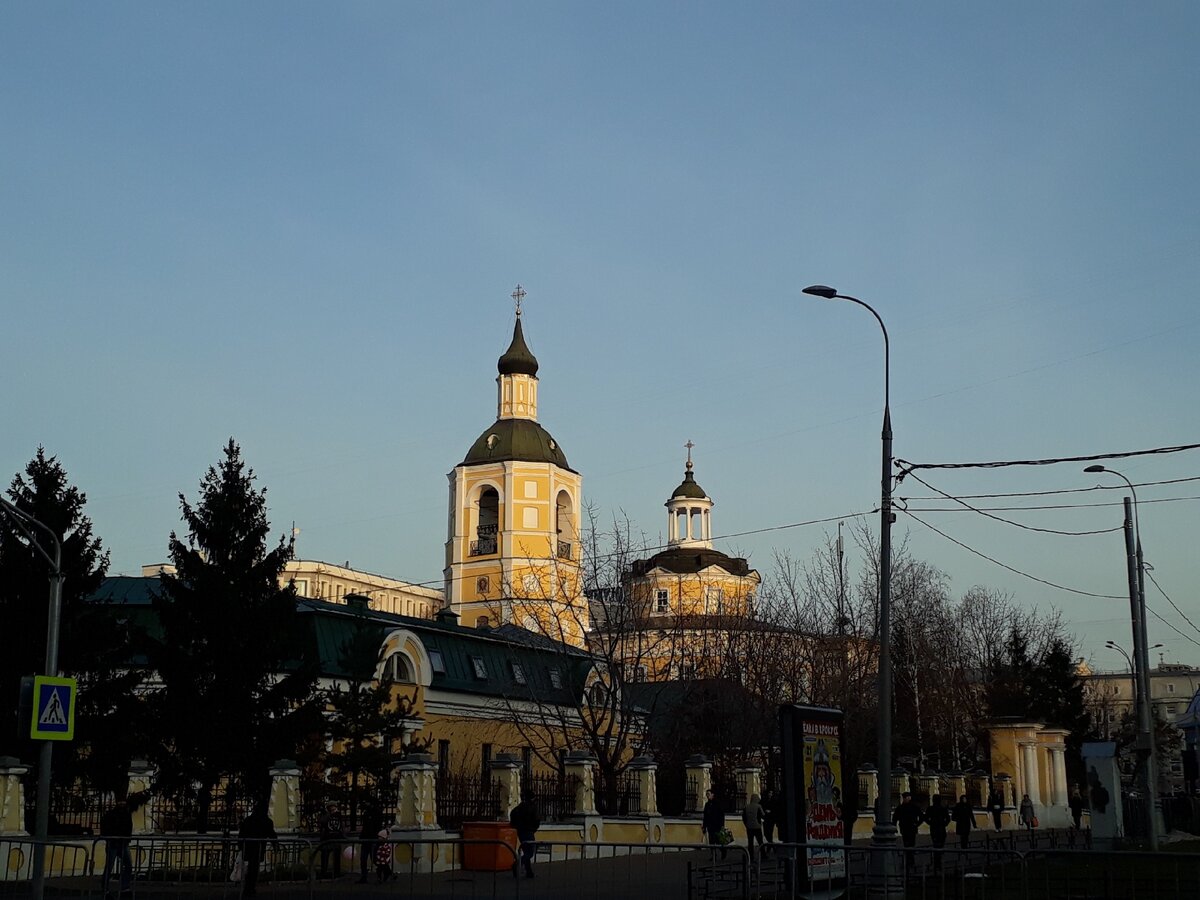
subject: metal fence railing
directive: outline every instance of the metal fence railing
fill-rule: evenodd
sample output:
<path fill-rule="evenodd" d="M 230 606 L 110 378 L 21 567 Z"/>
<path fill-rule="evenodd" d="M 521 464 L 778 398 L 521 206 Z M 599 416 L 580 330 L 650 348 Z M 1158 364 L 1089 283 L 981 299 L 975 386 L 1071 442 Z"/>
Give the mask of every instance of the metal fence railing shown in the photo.
<path fill-rule="evenodd" d="M 636 774 L 626 772 L 610 780 L 598 779 L 595 795 L 596 809 L 603 815 L 616 817 L 635 816 L 641 812 L 641 799 L 639 779 Z"/>
<path fill-rule="evenodd" d="M 522 797 L 528 797 L 534 801 L 543 822 L 559 822 L 571 818 L 574 812 L 578 777 L 554 774 L 531 774 L 522 779 Z"/>
<path fill-rule="evenodd" d="M 1119 900 L 1190 900 L 1200 896 L 1200 854 L 1014 847 L 981 840 L 967 849 L 922 847 L 881 849 L 867 845 L 776 844 L 754 851 L 737 843 L 718 848 L 696 843 L 631 843 L 542 840 L 521 846 L 507 840 L 462 840 L 452 837 L 377 842 L 341 841 L 324 845 L 294 838 L 254 842 L 219 838 L 162 836 L 132 839 L 127 870 L 104 838 L 43 844 L 25 838 L 0 838 L 0 899 L 27 897 L 33 854 L 45 847 L 47 896 L 98 899 L 120 887 L 133 900 L 224 900 L 250 894 L 255 884 L 275 900 L 331 900 L 356 891 L 351 885 L 365 876 L 375 887 L 364 890 L 373 897 L 601 898 L 611 900 L 735 897 L 786 900 L 818 895 L 860 900 L 881 894 L 880 884 L 890 885 L 890 895 L 925 900 Z M 320 866 L 333 853 L 341 860 L 340 876 L 321 875 Z"/>
<path fill-rule="evenodd" d="M 438 777 L 436 784 L 437 817 L 440 825 L 447 830 L 459 830 L 465 821 L 493 821 L 501 818 L 501 802 L 500 787 L 488 777 L 445 773 Z"/>

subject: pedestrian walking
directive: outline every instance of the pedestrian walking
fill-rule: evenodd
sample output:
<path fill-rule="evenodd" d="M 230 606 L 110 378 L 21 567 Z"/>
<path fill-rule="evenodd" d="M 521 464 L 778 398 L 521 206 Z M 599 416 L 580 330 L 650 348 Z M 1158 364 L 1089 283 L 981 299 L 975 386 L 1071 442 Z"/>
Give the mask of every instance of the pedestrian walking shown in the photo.
<path fill-rule="evenodd" d="M 266 808 L 266 804 L 260 801 L 254 806 L 253 810 L 240 824 L 238 833 L 239 841 L 239 849 L 242 859 L 242 897 L 255 897 L 259 869 L 267 848 L 267 842 L 277 840 L 277 834 Z"/>
<path fill-rule="evenodd" d="M 905 850 L 905 856 L 906 866 L 911 870 L 915 865 L 915 845 L 917 833 L 922 817 L 920 808 L 916 805 L 910 792 L 903 792 L 901 804 L 893 811 L 892 823 L 898 827 Z"/>
<path fill-rule="evenodd" d="M 774 834 L 781 813 L 780 798 L 776 792 L 768 788 L 765 792 L 762 799 L 763 819 L 763 825 L 766 844 L 774 843 Z"/>
<path fill-rule="evenodd" d="M 725 824 L 724 814 L 713 790 L 709 788 L 706 792 L 706 800 L 702 813 L 702 834 L 707 837 L 708 843 L 714 847 L 720 847 L 723 860 L 727 857 L 727 850 L 722 841 Z"/>
<path fill-rule="evenodd" d="M 360 844 L 359 850 L 360 854 L 359 868 L 360 872 L 359 884 L 364 884 L 368 882 L 368 864 L 375 859 L 376 842 L 379 832 L 384 826 L 383 817 L 377 808 L 372 805 L 364 807 L 359 834 Z"/>
<path fill-rule="evenodd" d="M 106 898 L 109 894 L 109 883 L 114 870 L 119 862 L 120 866 L 119 884 L 122 895 L 131 891 L 132 873 L 132 860 L 130 850 L 130 841 L 133 831 L 133 822 L 128 800 L 122 798 L 117 800 L 113 807 L 105 813 L 100 822 L 101 835 L 105 838 L 105 861 L 102 878 L 102 891 Z"/>
<path fill-rule="evenodd" d="M 1073 821 L 1075 830 L 1081 830 L 1081 826 L 1084 803 L 1079 787 L 1075 785 L 1069 798 L 1069 807 Z"/>
<path fill-rule="evenodd" d="M 346 836 L 340 812 L 336 804 L 330 802 L 318 819 L 318 827 L 320 846 L 320 866 L 319 875 L 323 878 L 328 877 L 329 861 L 332 855 L 333 878 L 339 878 L 341 874 L 342 850 L 341 842 Z"/>
<path fill-rule="evenodd" d="M 974 825 L 974 811 L 966 795 L 963 795 L 953 809 L 952 816 L 955 826 L 955 830 L 959 838 L 959 845 L 961 849 L 968 849 L 970 833 Z"/>
<path fill-rule="evenodd" d="M 932 844 L 934 849 L 934 868 L 940 870 L 942 866 L 942 855 L 940 851 L 944 849 L 947 836 L 947 829 L 951 821 L 951 811 L 944 805 L 942 795 L 935 794 L 932 798 L 930 805 L 921 818 L 928 826 Z"/>
<path fill-rule="evenodd" d="M 749 801 L 744 807 L 742 813 L 742 820 L 746 831 L 748 852 L 751 860 L 755 860 L 755 842 L 757 842 L 760 855 L 764 850 L 763 829 L 764 811 L 758 794 L 751 794 Z"/>
<path fill-rule="evenodd" d="M 994 825 L 994 830 L 999 833 L 1002 829 L 1003 797 L 999 789 L 993 788 L 989 794 L 988 801 L 988 808 L 992 816 Z"/>
<path fill-rule="evenodd" d="M 1020 820 L 1022 825 L 1031 833 L 1037 825 L 1037 819 L 1035 813 L 1034 805 L 1028 793 L 1023 795 L 1019 811 Z"/>
<path fill-rule="evenodd" d="M 536 833 L 540 826 L 540 819 L 534 800 L 525 797 L 512 811 L 510 815 L 510 823 L 517 832 L 520 845 L 520 862 L 527 878 L 533 878 L 532 860 L 536 852 Z"/>

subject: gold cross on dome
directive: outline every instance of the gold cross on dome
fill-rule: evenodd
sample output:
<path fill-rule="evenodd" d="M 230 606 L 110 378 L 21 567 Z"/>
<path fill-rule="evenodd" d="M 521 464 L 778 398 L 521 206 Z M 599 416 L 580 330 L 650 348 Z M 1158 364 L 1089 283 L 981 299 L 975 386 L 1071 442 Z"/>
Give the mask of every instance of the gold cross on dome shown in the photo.
<path fill-rule="evenodd" d="M 516 314 L 519 318 L 522 313 L 522 302 L 526 295 L 526 292 L 519 283 L 510 296 L 515 300 Z"/>
<path fill-rule="evenodd" d="M 695 445 L 690 439 L 684 445 L 687 450 L 687 468 L 691 468 L 693 464 L 691 457 L 691 451 Z"/>

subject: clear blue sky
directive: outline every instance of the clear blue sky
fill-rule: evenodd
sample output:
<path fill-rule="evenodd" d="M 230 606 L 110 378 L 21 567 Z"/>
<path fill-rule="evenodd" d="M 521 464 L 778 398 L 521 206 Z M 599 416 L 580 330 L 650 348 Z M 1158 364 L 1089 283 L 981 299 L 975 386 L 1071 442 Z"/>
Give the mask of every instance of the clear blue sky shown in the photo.
<path fill-rule="evenodd" d="M 662 502 L 681 476 L 684 440 L 696 441 L 697 478 L 715 499 L 714 530 L 724 535 L 872 509 L 877 499 L 882 370 L 878 327 L 861 308 L 803 297 L 804 285 L 827 282 L 873 303 L 891 328 L 896 455 L 917 462 L 1068 456 L 1198 441 L 1196 339 L 1200 338 L 1199 7 L 1194 3 L 815 4 L 625 3 L 265 3 L 247 4 L 6 4 L 0 7 L 0 472 L 16 472 L 43 443 L 89 495 L 89 510 L 119 573 L 163 558 L 179 505 L 232 434 L 267 488 L 275 529 L 300 526 L 299 554 L 422 582 L 441 580 L 448 472 L 494 416 L 494 366 L 510 335 L 512 286 L 526 285 L 526 334 L 542 365 L 541 415 L 604 515 L 626 513 L 653 539 L 663 528 Z M 964 512 L 922 515 L 952 536 L 1014 567 L 1085 592 L 1124 594 L 1120 534 L 1075 538 L 1026 532 Z M 1116 665 L 1103 640 L 1128 641 L 1128 604 L 1046 588 L 991 565 L 901 516 L 915 551 L 951 574 L 956 592 L 979 582 L 1012 591 L 1022 602 L 1060 607 L 1098 665 Z M 1159 583 L 1200 624 L 1196 546 L 1200 501 L 1143 504 L 1143 537 Z M 1097 480 L 1070 466 L 935 474 L 933 483 L 956 495 L 1092 486 Z M 806 558 L 824 535 L 820 526 L 738 537 L 720 544 L 768 570 L 774 548 Z M 1038 527 L 1086 531 L 1120 524 L 1118 507 L 1010 514 Z M 1200 475 L 1200 452 L 1123 463 L 1137 482 Z M 1155 621 L 1151 633 L 1171 658 L 1200 664 L 1200 648 Z M 1141 490 L 1143 500 L 1200 495 L 1197 482 Z M 1151 585 L 1150 605 L 1200 642 Z M 1120 500 L 1117 491 L 1049 500 Z"/>

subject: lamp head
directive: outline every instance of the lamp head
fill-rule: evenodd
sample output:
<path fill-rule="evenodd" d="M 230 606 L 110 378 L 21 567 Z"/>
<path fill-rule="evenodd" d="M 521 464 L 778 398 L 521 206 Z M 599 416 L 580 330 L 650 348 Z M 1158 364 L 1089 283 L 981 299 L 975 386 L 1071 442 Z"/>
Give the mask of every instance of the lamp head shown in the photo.
<path fill-rule="evenodd" d="M 1108 471 L 1105 466 L 1097 464 L 1095 465 L 1091 465 L 1085 468 L 1084 471 L 1086 473 L 1100 473 Z"/>
<path fill-rule="evenodd" d="M 1147 648 L 1151 650 L 1161 648 L 1165 645 L 1161 643 L 1159 643 Z"/>
<path fill-rule="evenodd" d="M 837 289 L 823 285 L 813 285 L 803 289 L 803 293 L 828 299 L 834 299 L 837 295 Z"/>

